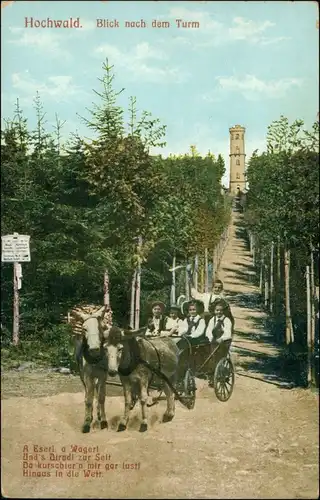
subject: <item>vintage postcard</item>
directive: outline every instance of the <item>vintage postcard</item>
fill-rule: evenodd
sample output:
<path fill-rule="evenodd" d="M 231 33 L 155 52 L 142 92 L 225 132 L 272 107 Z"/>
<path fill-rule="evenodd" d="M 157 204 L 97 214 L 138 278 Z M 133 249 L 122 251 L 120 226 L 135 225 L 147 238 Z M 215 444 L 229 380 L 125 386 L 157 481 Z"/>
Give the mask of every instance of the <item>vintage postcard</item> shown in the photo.
<path fill-rule="evenodd" d="M 201 1 L 25 1 L 1 1 L 1 370 L 1 480 L 3 498 L 92 498 L 109 499 L 318 498 L 319 494 L 319 98 L 319 26 L 317 2 Z"/>

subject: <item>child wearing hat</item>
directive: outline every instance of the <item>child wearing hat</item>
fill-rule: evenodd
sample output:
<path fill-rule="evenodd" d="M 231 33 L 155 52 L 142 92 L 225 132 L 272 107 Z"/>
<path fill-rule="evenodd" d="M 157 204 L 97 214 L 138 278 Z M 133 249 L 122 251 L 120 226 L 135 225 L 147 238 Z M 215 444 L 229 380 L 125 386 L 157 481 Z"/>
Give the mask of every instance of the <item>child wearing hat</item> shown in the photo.
<path fill-rule="evenodd" d="M 161 331 L 165 330 L 166 318 L 164 314 L 166 306 L 163 302 L 159 301 L 154 301 L 151 305 L 152 313 L 152 317 L 148 318 L 147 329 L 145 335 L 147 337 L 152 337 L 160 335 Z"/>
<path fill-rule="evenodd" d="M 164 329 L 161 333 L 161 337 L 164 337 L 174 335 L 178 335 L 180 326 L 181 326 L 182 322 L 182 321 L 179 316 L 180 307 L 177 305 L 173 304 L 170 308 L 169 317 L 166 318 L 165 327 Z"/>
<path fill-rule="evenodd" d="M 198 339 L 203 336 L 205 332 L 206 326 L 205 320 L 200 315 L 203 311 L 204 305 L 201 301 L 197 300 L 192 300 L 187 303 L 187 307 L 188 315 L 181 324 L 181 326 L 179 329 L 179 335 L 186 335 L 193 339 Z"/>

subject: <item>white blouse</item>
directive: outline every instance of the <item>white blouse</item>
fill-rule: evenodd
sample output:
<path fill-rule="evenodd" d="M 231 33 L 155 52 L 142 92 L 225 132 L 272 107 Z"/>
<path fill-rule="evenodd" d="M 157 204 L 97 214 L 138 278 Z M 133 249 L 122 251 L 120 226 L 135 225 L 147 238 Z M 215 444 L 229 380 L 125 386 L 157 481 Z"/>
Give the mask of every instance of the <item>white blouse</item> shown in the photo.
<path fill-rule="evenodd" d="M 231 320 L 227 317 L 223 316 L 223 317 L 219 319 L 223 322 L 222 329 L 223 333 L 220 339 L 224 341 L 225 340 L 230 340 L 232 337 L 232 324 Z M 206 335 L 210 342 L 212 341 L 213 337 L 213 336 L 212 332 L 215 327 L 218 320 L 217 316 L 213 316 L 210 320 L 207 327 L 206 331 Z"/>
<path fill-rule="evenodd" d="M 193 326 L 191 330 L 191 335 L 189 335 L 193 338 L 197 338 L 201 336 L 204 332 L 206 327 L 205 320 L 201 318 L 197 327 Z M 179 335 L 182 335 L 187 333 L 189 328 L 189 324 L 186 318 L 183 322 L 182 320 L 181 326 L 179 329 Z M 193 318 L 194 323 L 198 321 L 200 317 L 199 315 L 198 315 Z"/>

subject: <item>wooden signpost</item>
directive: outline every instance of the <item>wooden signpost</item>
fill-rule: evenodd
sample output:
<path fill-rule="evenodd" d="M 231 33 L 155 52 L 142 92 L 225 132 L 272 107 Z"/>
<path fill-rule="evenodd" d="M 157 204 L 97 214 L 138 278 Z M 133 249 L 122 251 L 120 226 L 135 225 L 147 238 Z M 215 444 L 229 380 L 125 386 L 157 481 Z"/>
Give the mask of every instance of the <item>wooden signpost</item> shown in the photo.
<path fill-rule="evenodd" d="M 19 291 L 22 285 L 22 267 L 20 262 L 31 262 L 30 251 L 30 235 L 21 235 L 17 233 L 10 235 L 1 236 L 2 243 L 1 256 L 1 261 L 4 263 L 13 263 L 13 288 L 14 292 L 13 305 L 13 344 L 18 346 L 19 340 Z"/>

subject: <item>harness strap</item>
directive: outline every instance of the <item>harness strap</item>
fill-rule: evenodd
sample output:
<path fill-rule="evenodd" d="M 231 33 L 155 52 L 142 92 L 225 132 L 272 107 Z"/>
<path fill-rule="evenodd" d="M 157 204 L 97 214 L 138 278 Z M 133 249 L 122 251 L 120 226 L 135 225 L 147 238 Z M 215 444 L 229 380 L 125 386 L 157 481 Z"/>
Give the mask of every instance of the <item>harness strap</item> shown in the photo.
<path fill-rule="evenodd" d="M 161 372 L 155 368 L 151 366 L 148 362 L 142 359 L 140 359 L 140 363 L 147 367 L 150 371 L 154 372 L 157 376 L 165 380 L 165 381 L 169 386 L 176 396 L 179 401 L 186 407 L 189 409 L 188 403 L 189 402 L 184 399 L 186 398 L 181 397 L 178 392 L 172 384 L 171 382 L 166 375 Z"/>
<path fill-rule="evenodd" d="M 156 348 L 149 339 L 145 338 L 145 340 L 146 340 L 151 344 L 155 351 L 157 355 L 158 361 L 159 371 L 161 371 L 161 362 L 158 350 Z M 152 382 L 152 381 L 154 377 L 153 378 L 154 373 L 152 371 L 152 376 L 150 381 L 149 384 L 150 386 Z"/>
<path fill-rule="evenodd" d="M 189 409 L 188 402 L 184 398 L 180 396 L 178 392 L 172 384 L 168 377 L 158 369 L 153 367 L 146 361 L 141 358 L 140 351 L 137 341 L 134 339 L 130 339 L 129 342 L 133 340 L 134 341 L 132 345 L 133 349 L 133 354 L 135 358 L 135 362 L 134 366 L 130 366 L 126 369 L 118 369 L 119 374 L 123 376 L 129 376 L 136 367 L 140 364 L 145 366 L 154 374 L 165 381 L 169 386 L 174 393 L 177 398 L 183 405 Z M 160 364 L 159 354 L 158 355 L 159 362 Z M 156 351 L 157 351 L 154 345 Z"/>
<path fill-rule="evenodd" d="M 90 356 L 88 349 L 88 346 L 84 338 L 81 346 L 82 356 L 80 354 L 79 358 L 83 357 L 86 361 L 87 363 L 92 365 L 96 365 L 101 362 L 101 361 L 106 360 L 106 356 L 105 351 L 103 346 L 104 342 L 102 341 L 101 340 L 100 349 L 100 354 L 98 358 Z M 106 372 L 108 367 L 104 366 L 106 367 L 101 367 L 102 370 L 103 368 Z M 78 361 L 79 365 L 80 363 L 80 359 Z"/>
<path fill-rule="evenodd" d="M 120 368 L 119 366 L 118 370 L 119 374 L 125 376 L 129 376 L 139 363 L 141 358 L 140 354 L 140 350 L 137 342 L 135 338 L 128 339 L 128 341 L 129 345 L 130 343 L 130 351 L 128 351 L 132 353 L 132 359 L 131 359 L 128 367 L 126 368 Z"/>

